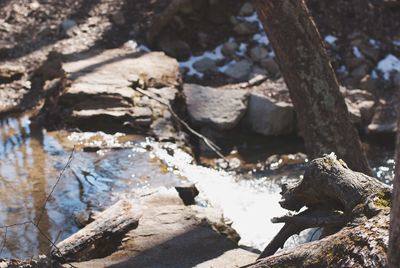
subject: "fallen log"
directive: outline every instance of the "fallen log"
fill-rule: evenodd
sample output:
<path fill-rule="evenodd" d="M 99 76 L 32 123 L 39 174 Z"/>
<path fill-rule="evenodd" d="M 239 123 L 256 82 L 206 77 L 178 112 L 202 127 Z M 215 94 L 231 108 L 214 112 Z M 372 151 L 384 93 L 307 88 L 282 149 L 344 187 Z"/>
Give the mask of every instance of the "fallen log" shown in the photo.
<path fill-rule="evenodd" d="M 259 257 L 259 261 L 246 267 L 258 268 L 263 267 L 363 267 L 385 267 L 387 263 L 388 236 L 390 205 L 392 188 L 369 176 L 350 170 L 342 160 L 338 160 L 335 155 L 331 154 L 311 161 L 305 172 L 303 180 L 294 185 L 289 186 L 284 185 L 281 193 L 282 197 L 279 205 L 289 210 L 298 211 L 306 206 L 306 210 L 294 215 L 290 214 L 285 216 L 272 219 L 273 222 L 280 222 L 285 224 L 277 235 L 268 245 Z M 301 245 L 289 250 L 285 250 L 273 255 L 278 249 L 282 247 L 288 238 L 306 229 L 314 227 L 322 227 L 323 231 L 319 240 Z"/>
<path fill-rule="evenodd" d="M 133 203 L 127 200 L 121 200 L 98 215 L 95 220 L 73 235 L 57 244 L 57 247 L 53 249 L 51 253 L 52 257 L 62 262 L 71 261 L 83 261 L 106 256 L 115 251 L 126 233 L 131 230 L 137 228 L 141 214 L 138 211 L 137 207 L 135 207 Z"/>

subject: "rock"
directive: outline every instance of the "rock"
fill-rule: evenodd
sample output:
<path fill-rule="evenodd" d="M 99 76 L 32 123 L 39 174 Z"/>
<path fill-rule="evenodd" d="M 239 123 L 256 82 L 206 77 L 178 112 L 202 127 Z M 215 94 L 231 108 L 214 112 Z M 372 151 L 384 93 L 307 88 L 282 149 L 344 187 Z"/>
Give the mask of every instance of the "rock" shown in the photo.
<path fill-rule="evenodd" d="M 354 57 L 353 55 L 351 56 L 346 57 L 345 61 L 348 68 L 349 69 L 354 69 L 363 64 L 365 60 L 366 59 Z"/>
<path fill-rule="evenodd" d="M 185 205 L 193 205 L 195 202 L 195 197 L 200 193 L 194 184 L 189 184 L 191 185 L 177 186 L 175 187 L 180 197 Z"/>
<path fill-rule="evenodd" d="M 40 8 L 40 3 L 36 1 L 34 1 L 29 4 L 29 8 L 33 11 L 34 11 Z"/>
<path fill-rule="evenodd" d="M 160 189 L 155 193 L 142 197 L 135 209 L 142 210 L 142 215 L 137 228 L 128 232 L 114 254 L 106 257 L 79 263 L 71 263 L 77 267 L 195 267 L 199 268 L 220 267 L 240 267 L 255 261 L 257 254 L 239 248 L 236 243 L 238 236 L 236 232 L 222 220 L 222 211 L 211 207 L 184 206 L 174 190 L 170 191 Z"/>
<path fill-rule="evenodd" d="M 1 64 L 0 65 L 0 84 L 3 83 L 11 83 L 11 82 L 19 79 L 24 75 L 26 71 L 24 67 L 24 66 L 18 64 L 10 63 L 3 63 Z"/>
<path fill-rule="evenodd" d="M 205 57 L 194 63 L 193 66 L 196 70 L 202 73 L 204 73 L 210 71 L 215 71 L 217 70 L 217 66 L 215 61 L 213 59 L 206 57 Z"/>
<path fill-rule="evenodd" d="M 254 13 L 254 9 L 251 3 L 247 2 L 243 4 L 239 11 L 239 16 L 249 16 L 253 14 Z"/>
<path fill-rule="evenodd" d="M 126 21 L 123 13 L 121 12 L 116 12 L 116 13 L 112 15 L 112 20 L 116 25 L 120 26 L 124 25 Z"/>
<path fill-rule="evenodd" d="M 143 54 L 126 49 L 113 49 L 100 51 L 78 55 L 76 54 L 67 59 L 65 63 L 60 64 L 66 74 L 64 80 L 58 83 L 61 88 L 62 95 L 57 100 L 55 112 L 46 108 L 41 113 L 44 123 L 57 126 L 65 124 L 69 126 L 91 131 L 131 131 L 141 132 L 148 131 L 151 126 L 157 127 L 157 131 L 150 131 L 157 137 L 157 133 L 172 140 L 172 134 L 178 136 L 177 131 L 172 131 L 168 128 L 160 128 L 168 123 L 173 126 L 171 116 L 168 112 L 168 108 L 150 97 L 154 97 L 172 105 L 175 100 L 181 80 L 177 61 L 160 52 L 154 52 Z M 146 88 L 146 96 L 136 91 L 132 87 Z M 165 119 L 164 124 L 160 124 L 160 118 Z M 153 124 L 156 119 L 158 124 Z"/>
<path fill-rule="evenodd" d="M 393 81 L 393 83 L 395 87 L 400 88 L 400 72 L 396 72 L 395 76 L 394 74 L 392 79 Z"/>
<path fill-rule="evenodd" d="M 372 116 L 374 112 L 375 102 L 375 97 L 369 92 L 364 90 L 356 89 L 348 90 L 341 86 L 341 91 L 345 98 L 346 103 L 353 123 L 358 123 L 364 125 L 368 125 L 371 121 Z"/>
<path fill-rule="evenodd" d="M 261 46 L 256 46 L 252 48 L 251 48 L 250 52 L 250 56 L 254 63 L 255 62 L 259 62 L 263 59 L 267 57 L 268 55 L 269 54 L 267 49 Z"/>
<path fill-rule="evenodd" d="M 226 56 L 230 56 L 234 55 L 237 49 L 238 49 L 238 45 L 237 42 L 233 41 L 227 41 L 227 42 L 223 44 L 221 52 Z"/>
<path fill-rule="evenodd" d="M 238 23 L 234 27 L 234 32 L 239 35 L 242 36 L 247 35 L 251 35 L 257 33 L 259 30 L 258 23 L 254 23 L 246 21 Z"/>
<path fill-rule="evenodd" d="M 364 44 L 359 47 L 360 49 L 363 54 L 364 55 L 374 61 L 378 61 L 381 57 L 381 54 L 378 48 L 373 47 L 370 45 L 364 45 Z"/>
<path fill-rule="evenodd" d="M 278 64 L 276 63 L 274 59 L 270 58 L 265 58 L 260 61 L 260 65 L 264 68 L 273 76 L 277 76 L 279 73 L 280 72 Z"/>
<path fill-rule="evenodd" d="M 246 90 L 234 89 L 221 89 L 208 87 L 192 84 L 184 84 L 184 94 L 186 97 L 187 108 L 192 123 L 196 125 L 208 125 L 220 129 L 231 129 L 236 126 L 245 113 L 247 108 L 248 97 L 248 93 Z"/>
<path fill-rule="evenodd" d="M 249 106 L 248 111 L 244 120 L 245 124 L 250 126 L 251 130 L 257 133 L 268 136 L 289 134 L 294 131 L 295 121 L 295 112 L 292 104 L 284 101 L 279 101 L 267 96 L 261 92 L 252 92 L 249 99 Z"/>
<path fill-rule="evenodd" d="M 365 75 L 360 81 L 360 85 L 359 83 L 360 89 L 370 92 L 374 91 L 376 88 L 375 82 L 371 77 L 370 75 Z"/>
<path fill-rule="evenodd" d="M 353 77 L 360 79 L 366 76 L 368 72 L 369 68 L 366 64 L 363 64 L 359 66 L 351 71 L 350 75 Z"/>
<path fill-rule="evenodd" d="M 69 74 L 67 79 L 74 80 L 76 84 L 89 82 L 93 84 L 98 84 L 110 91 L 116 90 L 120 88 L 125 88 L 131 84 L 136 78 L 141 80 L 145 83 L 147 87 L 153 87 L 158 88 L 166 86 L 170 86 L 174 87 L 179 85 L 181 80 L 178 62 L 174 59 L 167 56 L 162 52 L 152 52 L 144 54 L 133 53 L 128 50 L 120 49 L 111 49 L 98 53 L 94 53 L 98 55 L 78 55 L 68 62 L 63 64 L 63 69 Z M 115 86 L 106 86 L 110 83 Z M 90 90 L 95 90 L 95 86 Z M 101 81 L 105 83 L 97 83 Z"/>
<path fill-rule="evenodd" d="M 373 135 L 385 135 L 389 134 L 394 136 L 397 130 L 397 116 L 395 100 L 389 101 L 381 101 L 377 106 L 375 110 L 374 114 L 372 118 L 371 124 L 368 125 L 368 134 Z"/>
<path fill-rule="evenodd" d="M 241 60 L 231 65 L 225 70 L 224 74 L 239 81 L 243 81 L 248 79 L 249 76 L 251 71 L 252 65 L 248 60 Z"/>
<path fill-rule="evenodd" d="M 191 55 L 191 49 L 190 47 L 185 41 L 177 39 L 174 39 L 170 37 L 161 37 L 158 43 L 158 47 L 168 55 L 180 61 L 183 60 L 187 60 Z"/>

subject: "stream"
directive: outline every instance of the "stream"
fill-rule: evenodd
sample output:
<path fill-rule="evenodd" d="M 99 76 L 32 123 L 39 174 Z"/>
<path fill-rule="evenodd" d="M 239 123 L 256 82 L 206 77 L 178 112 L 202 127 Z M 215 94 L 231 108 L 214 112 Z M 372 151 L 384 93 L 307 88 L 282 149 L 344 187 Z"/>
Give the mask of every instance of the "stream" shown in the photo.
<path fill-rule="evenodd" d="M 221 208 L 227 221 L 231 222 L 242 238 L 239 244 L 261 250 L 278 231 L 282 225 L 269 223 L 272 217 L 282 215 L 287 212 L 278 205 L 281 184 L 301 179 L 306 163 L 293 163 L 289 165 L 282 165 L 282 158 L 267 165 L 258 165 L 252 170 L 237 168 L 230 171 L 205 167 L 195 164 L 192 157 L 172 143 L 159 143 L 149 138 L 139 136 L 119 134 L 109 135 L 102 133 L 85 133 L 61 131 L 49 132 L 31 124 L 27 118 L 8 118 L 0 121 L 0 225 L 9 227 L 0 229 L 0 258 L 28 258 L 49 252 L 51 245 L 49 239 L 55 243 L 69 236 L 78 230 L 79 218 L 85 217 L 90 211 L 100 211 L 122 197 L 133 198 L 188 182 L 195 183 L 200 192 L 196 203 L 200 206 L 215 206 Z M 393 148 L 371 145 L 369 157 L 374 169 L 375 176 L 390 185 L 394 172 Z M 75 146 L 71 164 L 60 176 Z M 27 221 L 36 222 L 40 217 L 39 229 Z M 294 237 L 290 243 L 298 243 Z"/>

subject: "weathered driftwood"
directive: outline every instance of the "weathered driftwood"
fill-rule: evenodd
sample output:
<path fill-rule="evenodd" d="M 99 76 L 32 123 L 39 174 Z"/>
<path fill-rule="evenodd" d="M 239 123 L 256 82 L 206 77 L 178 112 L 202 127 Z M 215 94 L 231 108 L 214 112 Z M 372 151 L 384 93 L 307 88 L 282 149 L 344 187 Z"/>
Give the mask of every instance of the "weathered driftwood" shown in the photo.
<path fill-rule="evenodd" d="M 94 221 L 68 238 L 58 244 L 57 248 L 53 249 L 52 254 L 53 257 L 62 261 L 82 261 L 94 258 L 105 256 L 116 250 L 116 248 L 125 234 L 129 231 L 136 228 L 138 225 L 140 214 L 132 202 L 125 200 L 121 200 L 98 215 Z"/>
<path fill-rule="evenodd" d="M 298 211 L 305 206 L 306 210 L 296 215 L 288 215 L 273 219 L 272 222 L 284 222 L 284 226 L 259 257 L 259 261 L 248 267 L 327 267 L 331 266 L 340 267 L 384 267 L 387 263 L 387 257 L 389 217 L 391 193 L 392 188 L 369 176 L 350 170 L 345 163 L 332 155 L 313 160 L 307 168 L 303 179 L 295 185 L 283 187 L 281 206 L 292 211 Z M 311 227 L 323 227 L 322 240 L 301 245 L 291 250 L 284 251 L 272 256 L 278 249 L 283 247 L 286 240 L 291 236 Z"/>

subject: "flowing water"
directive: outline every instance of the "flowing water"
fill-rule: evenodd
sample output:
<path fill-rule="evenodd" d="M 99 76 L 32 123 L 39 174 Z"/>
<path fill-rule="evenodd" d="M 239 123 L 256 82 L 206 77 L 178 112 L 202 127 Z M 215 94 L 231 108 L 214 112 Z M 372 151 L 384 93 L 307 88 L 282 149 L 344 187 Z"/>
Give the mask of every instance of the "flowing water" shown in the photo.
<path fill-rule="evenodd" d="M 226 217 L 233 222 L 233 226 L 242 237 L 241 244 L 261 250 L 276 233 L 282 225 L 270 223 L 270 218 L 287 213 L 278 204 L 281 184 L 299 179 L 304 169 L 304 163 L 281 167 L 279 160 L 267 166 L 244 172 L 240 169 L 231 172 L 204 167 L 195 164 L 192 157 L 172 144 L 165 143 L 161 144 L 142 137 L 119 134 L 109 135 L 102 133 L 74 133 L 63 131 L 49 132 L 34 126 L 25 118 L 9 118 L 0 122 L 0 225 L 9 227 L 0 229 L 0 257 L 5 258 L 15 257 L 26 258 L 48 252 L 51 245 L 48 239 L 54 242 L 62 240 L 78 230 L 77 220 L 88 211 L 100 211 L 121 197 L 135 198 L 163 187 L 172 187 L 188 181 L 196 183 L 201 193 L 197 199 L 198 205 L 205 206 L 210 205 L 220 207 Z M 373 160 L 375 173 L 381 179 L 389 184 L 393 176 L 393 151 L 374 148 Z M 66 164 L 75 145 L 76 149 L 71 163 L 63 175 L 59 176 Z M 39 229 L 30 223 L 15 226 L 11 225 L 28 221 L 37 222 L 40 218 Z M 54 185 L 56 187 L 46 203 Z M 100 147 L 109 149 L 95 150 Z"/>

